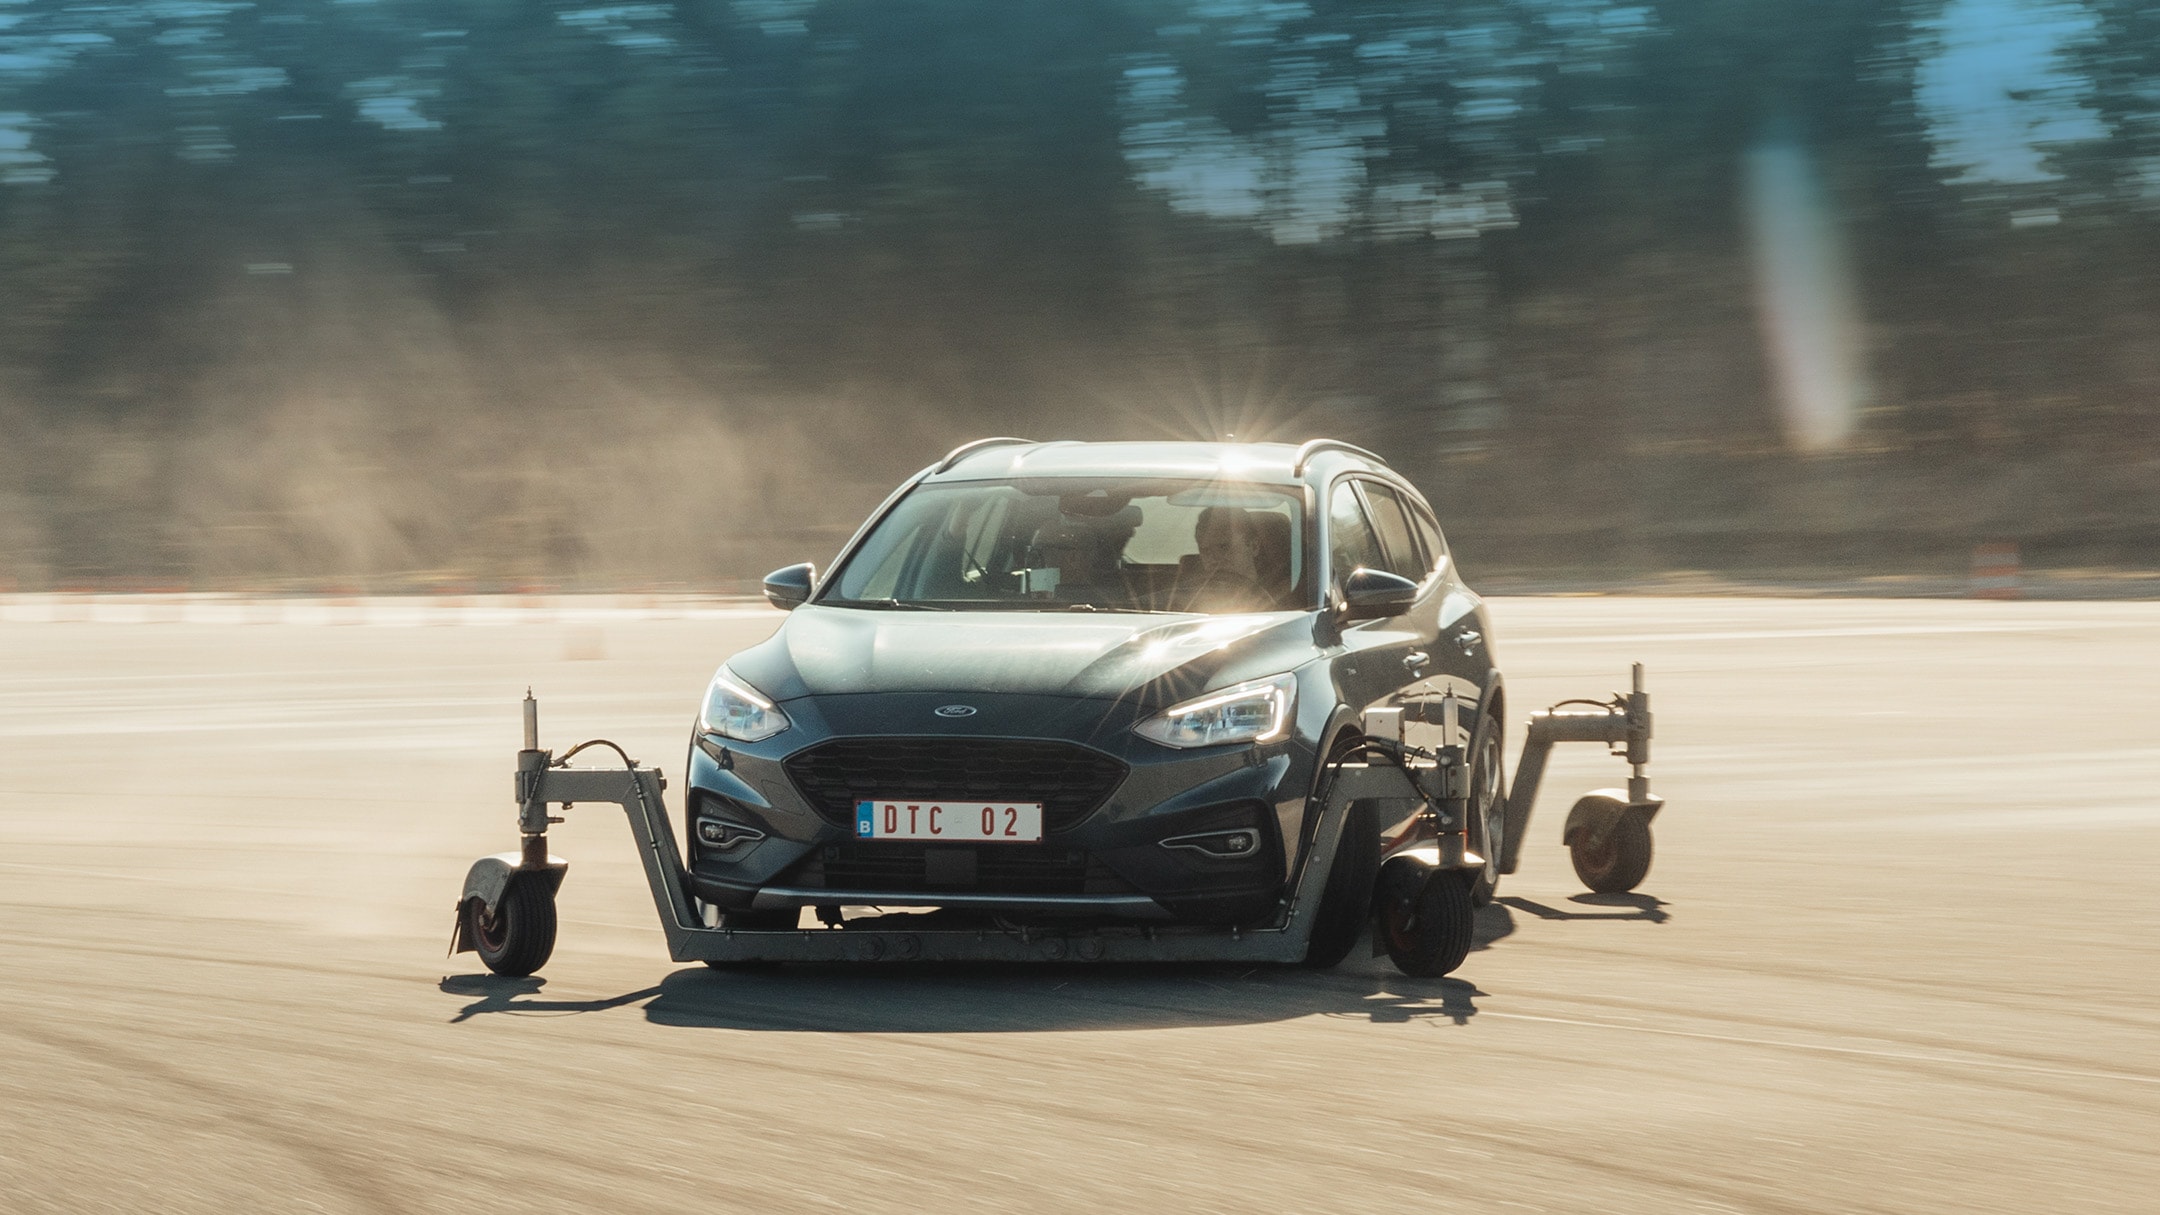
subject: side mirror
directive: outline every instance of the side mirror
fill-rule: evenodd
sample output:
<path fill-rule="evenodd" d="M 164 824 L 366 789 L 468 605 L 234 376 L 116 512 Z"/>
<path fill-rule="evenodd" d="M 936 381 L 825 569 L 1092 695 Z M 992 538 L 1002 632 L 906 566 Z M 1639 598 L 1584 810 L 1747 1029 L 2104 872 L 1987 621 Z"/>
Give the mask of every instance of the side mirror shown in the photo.
<path fill-rule="evenodd" d="M 784 611 L 791 610 L 808 600 L 813 588 L 814 566 L 810 563 L 800 563 L 775 570 L 764 577 L 762 585 L 763 592 L 769 603 Z"/>
<path fill-rule="evenodd" d="M 1389 618 L 1403 614 L 1415 604 L 1418 594 L 1418 584 L 1395 573 L 1361 567 L 1351 573 L 1342 584 L 1343 602 L 1340 619 L 1348 621 Z"/>

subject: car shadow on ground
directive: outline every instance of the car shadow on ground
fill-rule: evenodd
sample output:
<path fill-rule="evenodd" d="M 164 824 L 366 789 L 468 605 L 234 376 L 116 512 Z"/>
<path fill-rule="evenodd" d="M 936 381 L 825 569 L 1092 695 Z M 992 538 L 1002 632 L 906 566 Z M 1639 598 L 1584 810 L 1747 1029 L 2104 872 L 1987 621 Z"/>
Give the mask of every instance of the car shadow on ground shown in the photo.
<path fill-rule="evenodd" d="M 1464 1024 L 1477 1014 L 1476 999 L 1487 994 L 1461 978 L 1424 979 L 1404 976 L 1362 942 L 1340 966 L 1323 971 L 1286 966 L 1159 964 L 966 964 L 910 963 L 767 965 L 721 970 L 696 965 L 674 969 L 655 986 L 590 1001 L 544 998 L 544 978 L 508 979 L 486 974 L 445 977 L 439 987 L 447 994 L 475 997 L 452 1021 L 493 1013 L 554 1014 L 601 1012 L 641 1003 L 649 1023 L 676 1027 L 787 1032 L 974 1033 L 1196 1028 L 1271 1022 L 1318 1015 L 1380 1023 Z M 1511 909 L 1496 903 L 1479 911 L 1474 949 L 1484 949 L 1515 931 Z"/>

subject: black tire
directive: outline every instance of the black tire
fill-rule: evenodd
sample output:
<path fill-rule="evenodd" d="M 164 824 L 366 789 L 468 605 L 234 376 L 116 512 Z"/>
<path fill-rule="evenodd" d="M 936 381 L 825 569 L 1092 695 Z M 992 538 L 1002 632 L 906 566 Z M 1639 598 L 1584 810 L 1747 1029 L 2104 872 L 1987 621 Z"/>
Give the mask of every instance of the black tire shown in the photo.
<path fill-rule="evenodd" d="M 1470 761 L 1467 842 L 1471 850 L 1486 858 L 1484 867 L 1471 875 L 1469 890 L 1473 906 L 1483 907 L 1493 901 L 1501 875 L 1499 854 L 1502 847 L 1507 793 L 1503 743 L 1504 724 L 1497 715 L 1481 715 L 1467 752 Z"/>
<path fill-rule="evenodd" d="M 1634 890 L 1647 875 L 1653 857 L 1653 840 L 1647 819 L 1637 812 L 1623 815 L 1600 847 L 1589 847 L 1587 833 L 1580 833 L 1570 844 L 1571 861 L 1580 880 L 1593 892 L 1607 894 L 1625 893 Z"/>
<path fill-rule="evenodd" d="M 1341 839 L 1315 912 L 1314 924 L 1303 966 L 1318 969 L 1332 968 L 1344 960 L 1355 946 L 1370 919 L 1373 892 L 1380 858 L 1379 824 L 1370 804 L 1354 803 L 1348 809 Z"/>
<path fill-rule="evenodd" d="M 467 902 L 469 937 L 484 964 L 495 974 L 512 977 L 527 977 L 541 968 L 551 956 L 557 934 L 557 917 L 553 894 L 542 880 L 513 877 L 491 918 L 478 898 Z"/>
<path fill-rule="evenodd" d="M 1472 948 L 1476 910 L 1471 899 L 1474 875 L 1457 870 L 1414 875 L 1428 880 L 1402 880 L 1399 891 L 1383 893 L 1378 927 L 1391 960 L 1402 973 L 1419 977 L 1441 977 L 1459 968 Z"/>

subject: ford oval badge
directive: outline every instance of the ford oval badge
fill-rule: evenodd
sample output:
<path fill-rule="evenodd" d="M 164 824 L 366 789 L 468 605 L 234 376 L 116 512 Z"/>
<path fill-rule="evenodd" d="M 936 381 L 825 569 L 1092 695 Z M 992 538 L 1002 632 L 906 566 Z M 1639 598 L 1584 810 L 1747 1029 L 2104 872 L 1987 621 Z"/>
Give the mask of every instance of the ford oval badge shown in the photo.
<path fill-rule="evenodd" d="M 974 716 L 977 711 L 975 707 L 963 704 L 950 704 L 934 709 L 935 715 L 946 718 L 962 718 Z"/>

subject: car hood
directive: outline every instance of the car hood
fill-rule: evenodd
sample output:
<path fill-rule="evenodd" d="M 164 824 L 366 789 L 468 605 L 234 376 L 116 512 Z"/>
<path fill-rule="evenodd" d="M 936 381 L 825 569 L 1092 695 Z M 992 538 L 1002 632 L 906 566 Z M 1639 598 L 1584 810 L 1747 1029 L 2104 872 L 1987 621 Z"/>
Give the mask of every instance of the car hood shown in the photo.
<path fill-rule="evenodd" d="M 1312 613 L 1280 612 L 1228 616 L 1055 612 L 923 612 L 805 606 L 795 610 L 773 638 L 730 659 L 728 666 L 774 699 L 886 691 L 994 692 L 1113 697 L 1153 688 L 1153 701 L 1189 694 L 1228 678 L 1251 677 L 1290 669 L 1313 655 Z"/>

